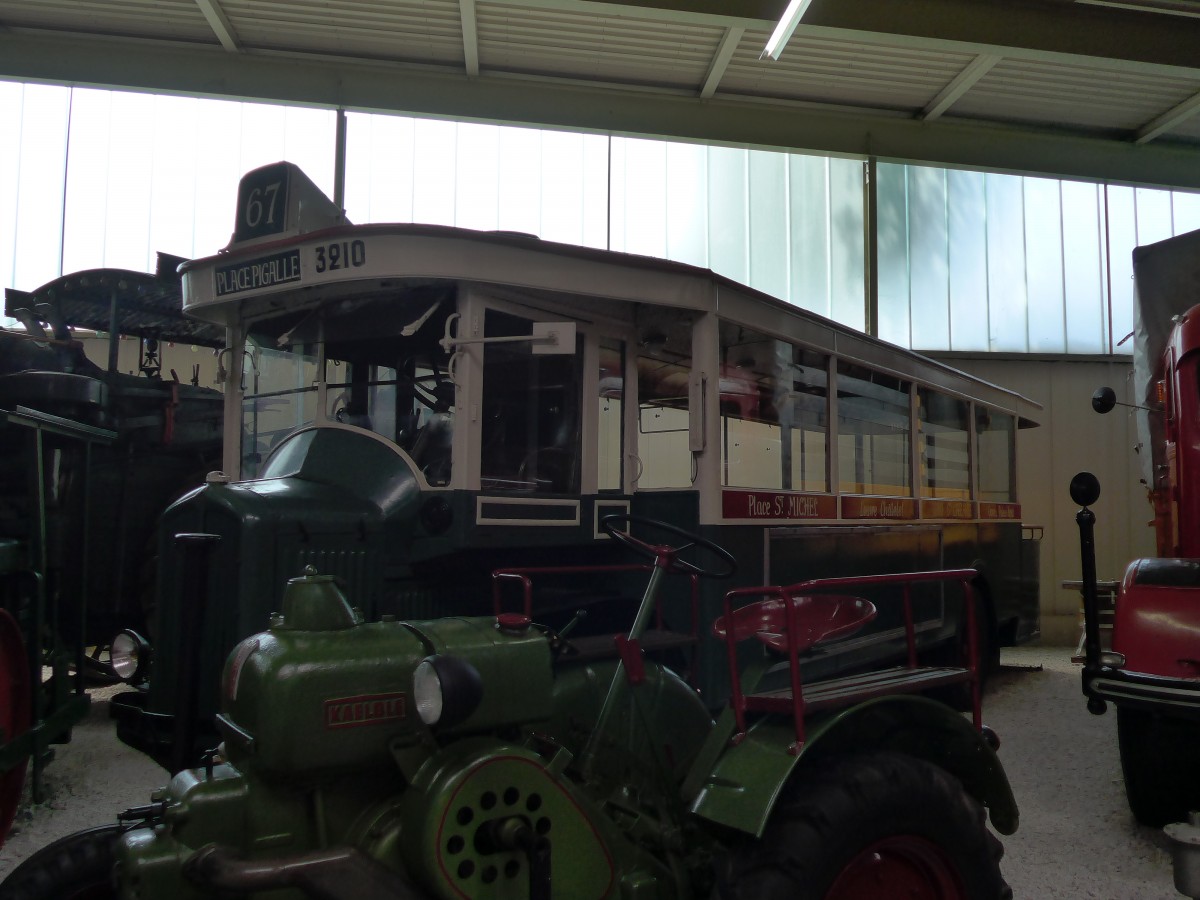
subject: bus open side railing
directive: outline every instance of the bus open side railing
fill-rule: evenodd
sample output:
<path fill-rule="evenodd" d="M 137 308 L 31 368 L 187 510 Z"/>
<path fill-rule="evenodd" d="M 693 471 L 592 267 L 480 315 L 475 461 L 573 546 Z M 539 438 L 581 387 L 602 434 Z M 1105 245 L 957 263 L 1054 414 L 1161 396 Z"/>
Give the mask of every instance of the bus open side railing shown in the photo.
<path fill-rule="evenodd" d="M 736 719 L 735 743 L 743 739 L 747 731 L 747 713 L 757 712 L 791 714 L 795 725 L 795 741 L 790 750 L 798 754 L 805 742 L 805 718 L 807 714 L 846 706 L 884 695 L 918 693 L 955 684 L 969 684 L 972 719 L 976 731 L 982 731 L 976 600 L 973 582 L 979 573 L 973 569 L 952 570 L 816 579 L 783 586 L 761 586 L 733 589 L 724 596 L 724 614 L 713 624 L 713 634 L 726 643 L 731 687 L 730 703 Z M 904 665 L 813 682 L 807 689 L 801 681 L 801 658 L 822 644 L 848 637 L 876 617 L 876 604 L 849 593 L 855 589 L 900 586 L 907 654 Z M 919 666 L 912 603 L 912 587 L 915 583 L 959 583 L 965 611 L 967 653 L 961 666 Z M 739 643 L 752 637 L 788 659 L 789 679 L 786 687 L 746 692 L 737 652 Z M 753 603 L 738 603 L 752 597 L 763 598 Z"/>

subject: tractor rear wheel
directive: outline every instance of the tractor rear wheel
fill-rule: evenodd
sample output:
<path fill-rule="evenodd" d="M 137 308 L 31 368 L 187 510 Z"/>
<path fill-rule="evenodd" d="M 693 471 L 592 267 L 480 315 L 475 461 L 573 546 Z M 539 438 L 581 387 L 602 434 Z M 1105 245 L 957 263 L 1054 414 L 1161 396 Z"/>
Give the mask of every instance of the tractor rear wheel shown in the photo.
<path fill-rule="evenodd" d="M 117 893 L 112 880 L 115 842 L 124 829 L 118 824 L 91 828 L 68 835 L 40 849 L 14 869 L 0 885 L 0 900 L 115 900 Z"/>
<path fill-rule="evenodd" d="M 1190 810 L 1200 809 L 1200 779 L 1195 770 L 1195 749 L 1200 738 L 1200 726 L 1192 722 L 1137 709 L 1117 707 L 1118 742 L 1127 799 L 1132 813 L 1140 824 L 1158 829 L 1171 822 L 1186 821 Z"/>
<path fill-rule="evenodd" d="M 1011 900 L 1012 894 L 998 869 L 1003 846 L 986 828 L 984 810 L 951 775 L 933 764 L 900 754 L 880 752 L 815 764 L 792 784 L 780 801 L 761 839 L 734 849 L 721 876 L 721 896 L 727 900 L 900 900 Z"/>

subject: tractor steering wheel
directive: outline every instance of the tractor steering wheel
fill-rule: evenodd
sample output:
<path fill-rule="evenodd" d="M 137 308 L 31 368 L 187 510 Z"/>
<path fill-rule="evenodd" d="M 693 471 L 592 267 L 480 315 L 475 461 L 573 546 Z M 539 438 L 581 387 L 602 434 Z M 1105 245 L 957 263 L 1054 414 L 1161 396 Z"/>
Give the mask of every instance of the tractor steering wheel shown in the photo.
<path fill-rule="evenodd" d="M 723 579 L 735 573 L 737 569 L 737 560 L 728 551 L 713 542 L 666 522 L 640 516 L 622 514 L 606 516 L 601 521 L 601 526 L 608 535 L 636 553 L 650 558 L 667 569 L 706 578 Z M 660 531 L 674 538 L 681 538 L 686 542 L 678 546 L 654 544 L 642 540 L 619 528 L 623 524 L 636 525 L 655 531 Z M 689 560 L 678 558 L 680 554 L 692 549 L 700 549 L 721 563 L 717 568 L 707 568 Z"/>

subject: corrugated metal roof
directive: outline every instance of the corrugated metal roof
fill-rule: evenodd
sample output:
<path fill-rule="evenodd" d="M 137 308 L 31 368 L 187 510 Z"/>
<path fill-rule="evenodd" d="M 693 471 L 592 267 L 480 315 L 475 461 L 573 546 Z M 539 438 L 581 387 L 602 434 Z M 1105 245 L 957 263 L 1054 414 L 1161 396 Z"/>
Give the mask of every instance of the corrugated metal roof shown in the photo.
<path fill-rule="evenodd" d="M 786 0 L 368 0 L 0 0 L 0 77 L 145 88 L 658 135 L 839 152 L 873 152 L 921 158 L 911 147 L 927 142 L 930 160 L 986 167 L 991 157 L 979 150 L 980 134 L 963 130 L 985 124 L 1004 129 L 1005 168 L 1036 170 L 1039 159 L 1030 148 L 1047 147 L 1046 160 L 1075 157 L 1079 162 L 1057 164 L 1082 177 L 1199 185 L 1200 160 L 1200 17 L 1179 14 L 1180 0 L 1134 0 L 1123 9 L 1064 0 L 907 0 L 815 0 L 778 62 L 759 57 Z M 1137 159 L 1123 151 L 1136 141 L 1144 150 Z M 1063 153 L 1064 134 L 1082 142 Z M 845 130 L 846 115 L 856 116 L 856 131 Z"/>

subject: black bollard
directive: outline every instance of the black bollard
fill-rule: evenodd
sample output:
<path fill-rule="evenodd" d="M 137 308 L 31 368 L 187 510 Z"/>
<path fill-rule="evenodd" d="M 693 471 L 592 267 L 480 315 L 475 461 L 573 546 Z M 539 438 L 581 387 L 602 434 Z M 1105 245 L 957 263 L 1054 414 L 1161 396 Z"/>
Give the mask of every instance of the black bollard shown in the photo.
<path fill-rule="evenodd" d="M 1096 502 L 1100 493 L 1100 484 L 1091 472 L 1080 472 L 1071 481 L 1070 494 L 1074 502 L 1080 504 L 1081 508 L 1076 515 L 1080 536 L 1082 589 L 1084 610 L 1085 672 L 1094 673 L 1100 669 L 1100 656 L 1099 617 L 1094 535 L 1095 515 L 1088 507 Z M 1105 701 L 1091 696 L 1088 701 L 1088 710 L 1096 715 L 1103 714 L 1106 709 Z"/>

